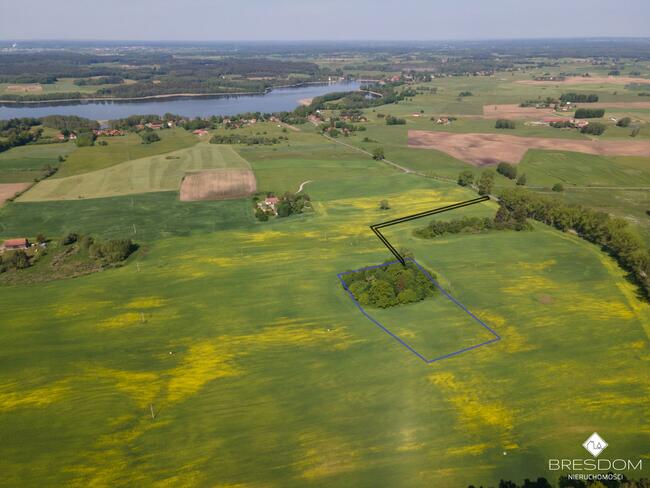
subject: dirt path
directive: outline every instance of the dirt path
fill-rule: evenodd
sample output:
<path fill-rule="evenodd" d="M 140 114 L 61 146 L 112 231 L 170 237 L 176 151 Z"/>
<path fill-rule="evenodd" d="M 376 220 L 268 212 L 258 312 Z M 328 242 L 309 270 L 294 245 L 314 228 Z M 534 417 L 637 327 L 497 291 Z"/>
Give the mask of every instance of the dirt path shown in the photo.
<path fill-rule="evenodd" d="M 451 179 L 439 176 L 429 175 L 419 172 L 410 169 L 400 165 L 388 159 L 383 159 L 381 161 L 407 174 L 412 174 L 423 177 L 430 178 L 442 181 L 449 182 L 456 182 L 456 180 Z M 362 153 L 372 157 L 372 153 L 360 148 L 343 142 L 323 134 L 323 138 L 324 137 L 332 142 L 339 144 Z"/>
<path fill-rule="evenodd" d="M 299 188 L 296 193 L 300 193 L 303 189 L 306 184 L 313 182 L 313 180 L 306 180 L 300 184 Z"/>

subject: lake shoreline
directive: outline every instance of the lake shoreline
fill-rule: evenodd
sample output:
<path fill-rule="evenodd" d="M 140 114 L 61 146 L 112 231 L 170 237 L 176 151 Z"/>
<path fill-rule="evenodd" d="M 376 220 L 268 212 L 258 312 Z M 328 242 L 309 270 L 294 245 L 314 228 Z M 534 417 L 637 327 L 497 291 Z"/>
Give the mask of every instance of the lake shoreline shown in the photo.
<path fill-rule="evenodd" d="M 134 102 L 152 100 L 194 98 L 200 97 L 211 98 L 249 96 L 263 96 L 271 92 L 276 89 L 289 88 L 298 88 L 310 85 L 322 85 L 331 84 L 331 81 L 312 81 L 295 84 L 273 86 L 259 92 L 205 93 L 182 93 L 151 95 L 136 97 L 95 97 L 73 98 L 67 98 L 48 100 L 10 100 L 0 99 L 0 105 L 5 106 L 17 107 L 24 105 L 51 104 L 64 104 L 68 105 L 79 104 L 86 102 L 94 103 L 99 102 Z M 334 83 L 339 83 L 344 80 L 338 80 Z"/>

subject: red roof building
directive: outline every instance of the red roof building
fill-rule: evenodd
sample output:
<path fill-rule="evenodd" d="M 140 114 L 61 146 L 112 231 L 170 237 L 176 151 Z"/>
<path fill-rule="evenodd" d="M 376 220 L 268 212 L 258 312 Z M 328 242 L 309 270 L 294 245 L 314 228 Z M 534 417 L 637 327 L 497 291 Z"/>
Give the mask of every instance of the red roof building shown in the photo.
<path fill-rule="evenodd" d="M 3 246 L 6 250 L 25 249 L 29 247 L 28 239 L 24 238 L 17 238 L 5 240 Z"/>

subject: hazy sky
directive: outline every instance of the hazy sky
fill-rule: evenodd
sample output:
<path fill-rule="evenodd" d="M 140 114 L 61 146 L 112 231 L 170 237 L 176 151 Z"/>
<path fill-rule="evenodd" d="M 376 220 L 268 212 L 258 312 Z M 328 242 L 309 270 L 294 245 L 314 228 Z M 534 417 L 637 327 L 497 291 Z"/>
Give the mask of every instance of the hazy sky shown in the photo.
<path fill-rule="evenodd" d="M 32 0 L 26 1 L 0 0 L 0 39 L 207 40 L 353 40 L 362 39 L 413 40 L 554 37 L 627 36 L 650 37 L 650 0 L 340 0 Z"/>

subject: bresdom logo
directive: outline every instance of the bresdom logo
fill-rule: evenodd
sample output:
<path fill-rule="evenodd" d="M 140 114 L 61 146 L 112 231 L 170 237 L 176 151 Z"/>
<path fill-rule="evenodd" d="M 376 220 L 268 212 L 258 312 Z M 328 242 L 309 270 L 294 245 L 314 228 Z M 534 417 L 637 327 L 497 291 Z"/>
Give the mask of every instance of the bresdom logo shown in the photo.
<path fill-rule="evenodd" d="M 598 457 L 601 452 L 609 445 L 607 443 L 598 433 L 594 432 L 583 444 L 584 448 L 595 457 Z"/>

